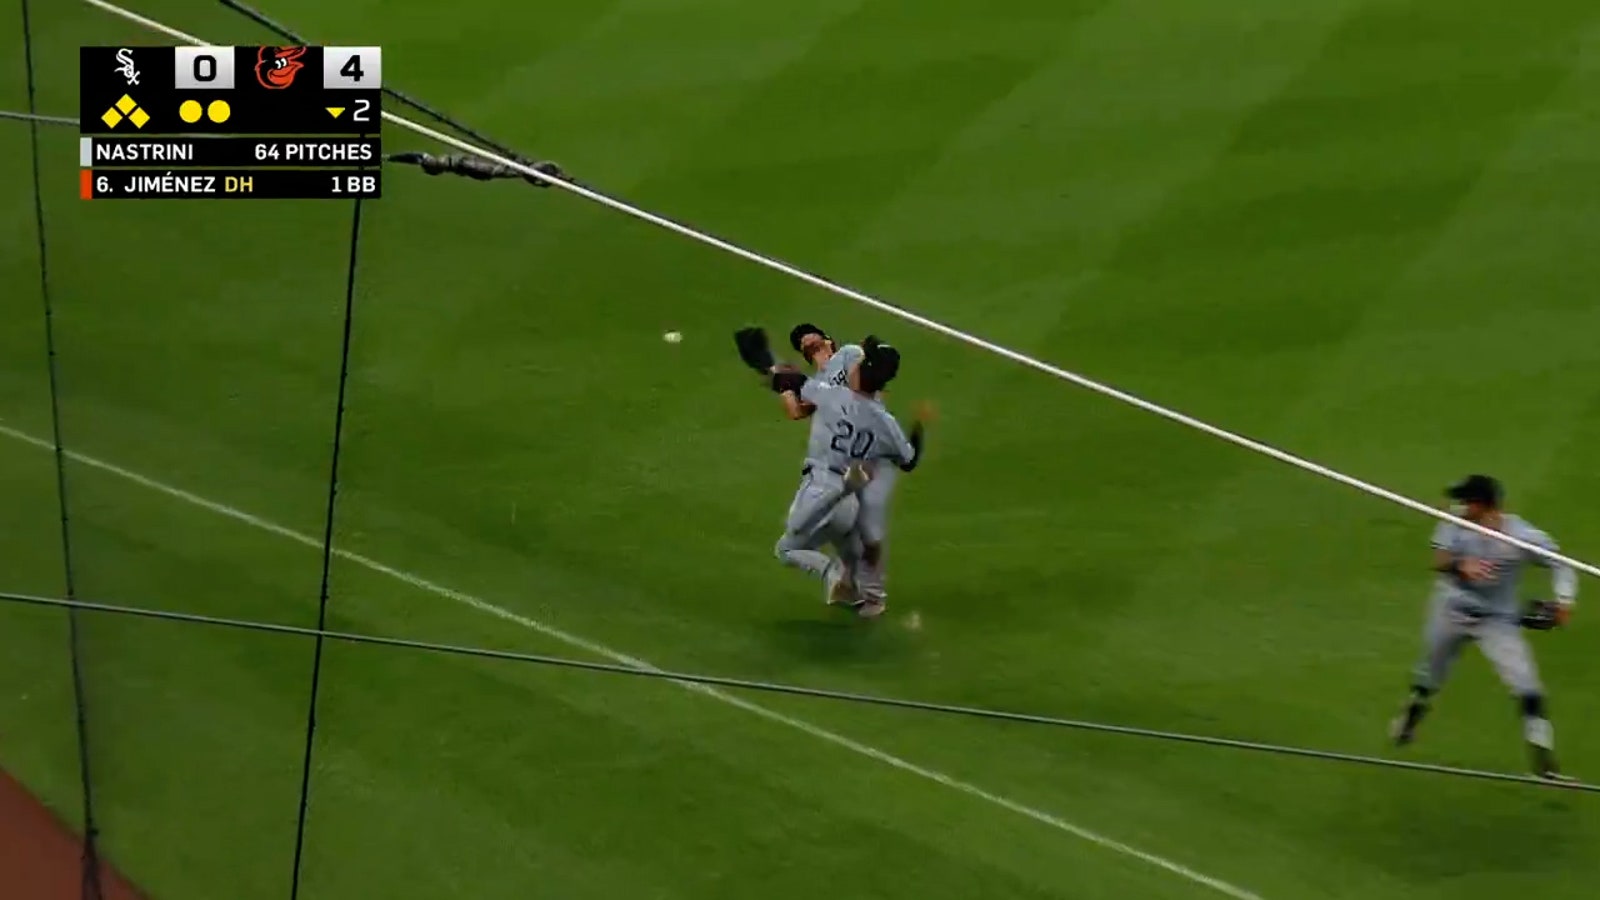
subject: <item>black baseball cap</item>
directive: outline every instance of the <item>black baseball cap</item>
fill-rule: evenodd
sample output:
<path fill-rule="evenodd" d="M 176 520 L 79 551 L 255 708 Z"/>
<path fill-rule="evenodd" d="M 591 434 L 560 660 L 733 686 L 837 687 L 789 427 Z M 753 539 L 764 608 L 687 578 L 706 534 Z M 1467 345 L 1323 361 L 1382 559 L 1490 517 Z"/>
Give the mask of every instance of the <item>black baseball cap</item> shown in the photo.
<path fill-rule="evenodd" d="M 1504 494 L 1500 482 L 1489 475 L 1475 474 L 1467 477 L 1462 481 L 1448 488 L 1446 494 L 1450 499 L 1466 503 L 1477 503 L 1492 507 L 1498 507 Z"/>
<path fill-rule="evenodd" d="M 860 364 L 860 380 L 862 389 L 868 392 L 875 392 L 882 389 L 896 376 L 900 363 L 900 355 L 897 349 L 874 336 L 868 335 L 862 342 L 863 358 Z"/>
<path fill-rule="evenodd" d="M 803 323 L 794 327 L 790 333 L 790 340 L 792 348 L 797 352 L 801 352 L 801 342 L 804 337 L 810 334 L 815 334 L 826 340 L 832 341 L 828 334 L 816 325 L 809 323 Z"/>

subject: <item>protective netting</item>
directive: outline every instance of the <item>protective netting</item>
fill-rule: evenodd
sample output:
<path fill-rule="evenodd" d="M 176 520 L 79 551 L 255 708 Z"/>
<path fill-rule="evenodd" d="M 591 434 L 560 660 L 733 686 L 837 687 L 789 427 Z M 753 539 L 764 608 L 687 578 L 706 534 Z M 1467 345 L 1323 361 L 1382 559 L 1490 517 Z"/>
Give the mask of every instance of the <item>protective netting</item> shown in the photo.
<path fill-rule="evenodd" d="M 676 245 L 619 239 L 609 261 L 550 272 L 540 267 L 564 248 L 529 250 L 525 233 L 483 230 L 431 267 L 393 264 L 419 254 L 418 237 L 526 205 L 528 187 L 515 181 L 482 186 L 416 177 L 367 210 L 359 236 L 350 204 L 85 204 L 75 198 L 76 134 L 54 115 L 74 108 L 78 45 L 151 42 L 148 33 L 73 3 L 32 8 L 31 79 L 4 79 L 0 105 L 35 117 L 0 123 L 0 159 L 39 161 L 43 229 L 35 227 L 31 176 L 7 193 L 13 238 L 0 258 L 0 310 L 6 318 L 0 364 L 6 527 L 14 551 L 3 589 L 295 626 L 375 632 L 403 620 L 414 634 L 471 645 L 501 638 L 485 624 L 512 619 L 538 650 L 585 653 L 631 667 L 637 661 L 359 555 L 367 534 L 390 532 L 401 550 L 449 557 L 481 507 L 525 528 L 536 512 L 494 493 L 457 497 L 449 478 L 464 448 L 481 464 L 499 464 L 480 448 L 518 439 L 484 424 L 486 405 L 527 416 L 518 380 L 583 376 L 589 357 L 536 359 L 525 373 L 483 372 L 435 344 L 475 331 L 473 273 L 518 257 L 527 279 L 552 278 L 504 328 L 536 337 L 564 328 L 559 279 L 605 281 L 616 258 L 643 266 L 683 252 Z M 637 721 L 712 728 L 750 703 L 697 704 L 708 687 L 663 702 L 650 683 L 595 690 L 544 686 L 538 727 L 525 727 L 528 673 L 470 660 L 287 636 L 0 602 L 0 684 L 27 687 L 0 692 L 0 731 L 28 737 L 0 744 L 0 761 L 107 860 L 129 860 L 136 883 L 208 888 L 235 897 L 359 896 L 374 874 L 343 864 L 359 844 L 393 847 L 385 884 L 410 883 L 418 896 L 447 896 L 505 857 L 524 852 L 554 872 L 583 872 L 620 896 L 626 885 L 588 868 L 597 846 L 628 837 L 626 824 L 568 810 L 561 771 L 533 765 L 515 782 L 502 776 L 525 760 L 624 758 Z M 499 822 L 554 796 L 565 820 L 532 851 Z M 543 540 L 592 568 L 629 563 L 564 534 L 555 515 L 531 525 Z M 525 538 L 477 535 L 491 550 L 506 594 L 522 590 Z M 758 714 L 880 762 L 886 754 L 755 706 Z M 668 778 L 720 775 L 718 762 L 680 747 Z M 603 210 L 568 212 L 578 220 L 567 247 L 594 239 L 613 224 Z M 642 631 L 663 627 L 639 597 L 620 596 L 613 611 Z M 185 25 L 207 35 L 239 34 L 238 18 L 210 8 Z M 1308 559 L 1286 554 L 1237 580 L 1283 581 Z M 586 586 L 585 566 L 540 568 L 541 584 Z M 750 283 L 721 271 L 676 288 L 684 295 Z M 339 423 L 346 374 L 372 387 Z M 1354 520 L 1358 497 L 1317 501 L 1333 520 Z M 621 398 L 619 415 L 652 413 L 659 399 Z M 586 450 L 575 445 L 542 458 L 580 467 Z M 1299 520 L 1274 507 L 1255 514 L 1288 530 Z M 1234 549 L 1222 513 L 1212 509 L 1216 544 Z M 472 708 L 460 708 L 444 684 L 471 685 Z M 1220 657 L 1215 666 L 1244 684 L 1252 674 Z M 438 794 L 459 799 L 458 815 L 438 817 Z M 98 868 L 86 865 L 85 896 L 100 896 Z M 400 481 L 427 502 L 395 502 Z M 471 140 L 509 156 L 513 151 L 469 130 Z M 445 396 L 445 385 L 473 384 L 472 396 Z M 414 409 L 424 404 L 435 424 L 417 428 Z M 1382 555 L 1369 535 L 1355 553 Z M 655 314 L 617 299 L 617 312 Z M 774 638 L 808 648 L 811 636 Z M 334 534 L 347 554 L 325 553 Z M 1307 682 L 1339 673 L 1331 663 Z"/>

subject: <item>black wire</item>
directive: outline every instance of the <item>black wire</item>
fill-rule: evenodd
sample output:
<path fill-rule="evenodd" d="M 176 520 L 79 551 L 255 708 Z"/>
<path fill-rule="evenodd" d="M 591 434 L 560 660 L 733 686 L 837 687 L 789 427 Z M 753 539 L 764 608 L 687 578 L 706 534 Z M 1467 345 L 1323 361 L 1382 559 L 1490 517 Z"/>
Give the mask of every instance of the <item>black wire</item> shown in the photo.
<path fill-rule="evenodd" d="M 328 486 L 316 633 L 314 649 L 293 860 L 290 899 L 298 899 L 308 812 L 327 613 L 329 602 L 340 459 L 352 337 L 354 304 L 363 204 L 360 196 L 354 200 L 351 226 L 339 370 Z"/>
<path fill-rule="evenodd" d="M 152 609 L 0 592 L 0 601 L 77 609 L 186 623 L 306 637 L 318 637 L 341 642 L 508 661 L 584 671 L 664 680 L 688 686 L 721 687 L 1015 723 L 1037 725 L 1205 746 L 1474 779 L 1600 793 L 1600 784 L 1551 782 L 1532 776 L 1407 761 L 1339 752 L 1175 732 L 1035 714 L 945 704 L 726 677 L 663 670 L 643 664 L 626 665 L 348 632 L 310 629 L 295 626 Z"/>
<path fill-rule="evenodd" d="M 116 606 L 74 602 L 0 593 L 0 600 L 51 605 L 297 635 L 351 642 L 517 661 L 600 672 L 665 679 L 684 684 L 728 687 L 1022 723 L 1036 724 L 1226 748 L 1495 781 L 1563 788 L 1583 792 L 1600 792 L 1600 785 L 1551 782 L 1530 776 L 1446 766 L 1279 745 L 994 710 L 938 704 L 801 687 L 535 655 L 277 625 Z M 385 87 L 382 92 L 505 156 L 520 160 L 525 157 L 432 107 L 396 89 Z M 307 43 L 302 36 L 236 0 L 218 0 L 222 4 L 297 44 Z"/>
<path fill-rule="evenodd" d="M 39 261 L 40 288 L 44 317 L 52 433 L 64 574 L 64 592 L 67 599 L 75 599 L 76 592 L 66 473 L 66 458 L 62 438 L 59 371 L 54 329 L 54 311 L 50 287 L 45 215 L 44 211 L 36 79 L 29 0 L 21 0 L 28 115 L 32 155 L 32 172 Z M 81 882 L 81 896 L 86 900 L 101 900 L 100 868 L 98 857 L 98 830 L 95 821 L 89 747 L 86 701 L 79 625 L 76 611 L 69 609 L 67 614 L 70 662 L 72 677 L 84 831 Z"/>

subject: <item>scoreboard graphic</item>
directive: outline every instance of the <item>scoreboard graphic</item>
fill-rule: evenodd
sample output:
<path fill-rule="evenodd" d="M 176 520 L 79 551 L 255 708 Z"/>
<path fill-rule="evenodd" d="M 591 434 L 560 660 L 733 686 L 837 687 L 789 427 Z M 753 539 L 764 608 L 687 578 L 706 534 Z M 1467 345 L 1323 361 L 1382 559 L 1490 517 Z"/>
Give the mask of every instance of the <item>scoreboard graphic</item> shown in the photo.
<path fill-rule="evenodd" d="M 84 199 L 373 199 L 381 196 L 381 139 L 382 53 L 378 47 L 215 47 L 127 46 L 80 48 L 80 196 Z"/>

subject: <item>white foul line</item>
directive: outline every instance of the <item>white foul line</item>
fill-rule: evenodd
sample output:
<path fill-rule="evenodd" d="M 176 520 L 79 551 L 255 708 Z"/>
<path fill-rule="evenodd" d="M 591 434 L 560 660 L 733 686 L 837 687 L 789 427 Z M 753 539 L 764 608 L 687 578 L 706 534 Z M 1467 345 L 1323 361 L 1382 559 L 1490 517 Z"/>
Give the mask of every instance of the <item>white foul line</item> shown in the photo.
<path fill-rule="evenodd" d="M 909 322 L 1198 431 L 1411 510 L 1505 542 L 1547 560 L 1562 563 L 1591 576 L 1600 577 L 1600 567 L 1467 520 L 1408 497 L 1150 401 L 968 333 L 816 275 L 772 257 L 752 251 L 577 184 L 548 177 L 524 164 L 384 110 L 383 119 L 458 149 L 503 165 L 604 206 L 860 303 Z M 83 0 L 90 5 L 172 37 L 203 47 L 206 43 L 193 36 L 102 0 Z"/>
<path fill-rule="evenodd" d="M 1258 894 L 1089 830 L 1044 811 L 1033 808 L 802 720 L 706 685 L 673 680 L 679 686 L 821 740 L 1026 817 L 1113 852 L 1122 854 L 1238 900 L 1262 900 Z M 362 555 L 335 547 L 332 552 L 335 556 L 428 593 L 436 595 L 622 665 L 646 671 L 662 671 L 653 664 L 515 612 L 464 592 L 450 588 Z M 322 541 L 232 506 L 209 499 L 102 460 L 70 450 L 62 453 L 75 462 L 119 477 L 156 492 L 320 551 Z M 42 449 L 55 450 L 54 443 L 0 423 L 0 434 Z"/>

